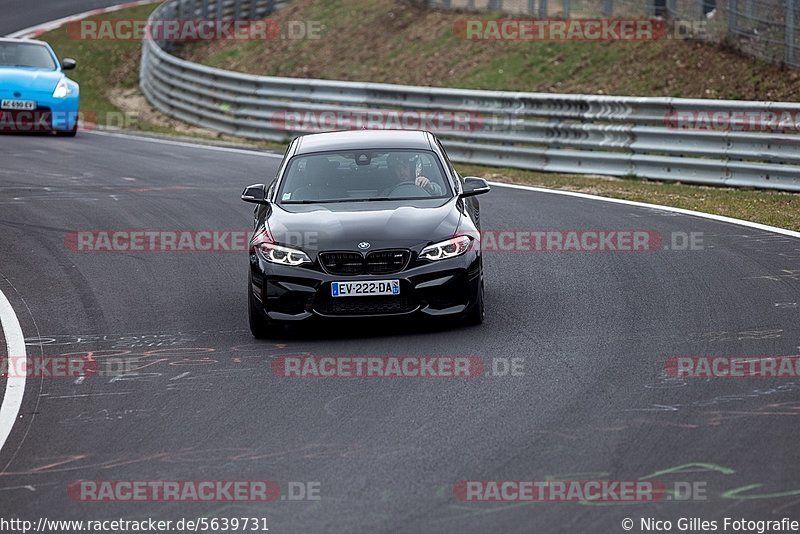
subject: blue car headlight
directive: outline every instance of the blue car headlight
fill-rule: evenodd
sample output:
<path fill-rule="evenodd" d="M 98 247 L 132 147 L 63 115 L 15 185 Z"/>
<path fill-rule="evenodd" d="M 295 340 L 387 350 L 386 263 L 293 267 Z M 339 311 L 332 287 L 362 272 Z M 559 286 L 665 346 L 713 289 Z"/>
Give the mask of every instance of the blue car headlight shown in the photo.
<path fill-rule="evenodd" d="M 64 98 L 72 94 L 72 90 L 67 82 L 66 78 L 62 78 L 58 83 L 54 91 L 52 96 L 59 99 Z"/>

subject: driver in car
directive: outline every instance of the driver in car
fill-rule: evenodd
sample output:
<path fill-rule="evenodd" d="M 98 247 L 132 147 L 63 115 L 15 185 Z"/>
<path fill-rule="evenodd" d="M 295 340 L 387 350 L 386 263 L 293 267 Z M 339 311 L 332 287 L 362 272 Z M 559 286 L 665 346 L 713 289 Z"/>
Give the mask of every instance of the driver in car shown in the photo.
<path fill-rule="evenodd" d="M 413 165 L 411 159 L 397 154 L 390 154 L 387 161 L 388 165 L 391 170 L 393 177 L 397 179 L 398 184 L 405 182 L 410 182 L 424 189 L 433 196 L 438 196 L 442 194 L 442 187 L 421 174 L 421 162 L 416 157 L 417 164 Z"/>

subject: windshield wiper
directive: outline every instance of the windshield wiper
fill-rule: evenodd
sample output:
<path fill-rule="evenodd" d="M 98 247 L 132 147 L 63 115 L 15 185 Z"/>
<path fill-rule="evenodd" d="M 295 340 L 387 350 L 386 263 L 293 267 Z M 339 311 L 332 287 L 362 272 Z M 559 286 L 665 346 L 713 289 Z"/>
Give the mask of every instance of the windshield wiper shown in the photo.
<path fill-rule="evenodd" d="M 350 202 L 355 199 L 329 199 L 319 200 L 305 199 L 303 200 L 290 200 L 282 201 L 281 204 L 310 204 L 327 203 Z"/>

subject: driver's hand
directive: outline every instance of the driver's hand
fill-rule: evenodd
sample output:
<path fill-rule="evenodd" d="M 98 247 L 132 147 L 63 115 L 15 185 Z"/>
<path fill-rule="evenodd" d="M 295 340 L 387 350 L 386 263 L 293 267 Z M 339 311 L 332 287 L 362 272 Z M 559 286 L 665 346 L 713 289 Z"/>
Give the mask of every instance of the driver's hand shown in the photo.
<path fill-rule="evenodd" d="M 427 187 L 431 183 L 429 179 L 427 177 L 423 176 L 417 176 L 415 180 L 415 184 L 418 186 L 423 187 Z"/>

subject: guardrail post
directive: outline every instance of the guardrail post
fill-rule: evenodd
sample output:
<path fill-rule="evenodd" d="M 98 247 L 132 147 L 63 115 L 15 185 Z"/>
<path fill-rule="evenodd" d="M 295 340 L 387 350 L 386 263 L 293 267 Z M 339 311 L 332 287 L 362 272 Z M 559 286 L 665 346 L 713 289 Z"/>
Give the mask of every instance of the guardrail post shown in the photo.
<path fill-rule="evenodd" d="M 607 17 L 611 17 L 613 14 L 613 0 L 604 0 L 603 3 L 603 16 Z"/>
<path fill-rule="evenodd" d="M 735 35 L 737 31 L 738 2 L 738 0 L 729 0 L 728 5 L 728 34 Z"/>
<path fill-rule="evenodd" d="M 796 57 L 796 42 L 795 42 L 797 30 L 795 22 L 796 4 L 796 0 L 786 0 L 785 29 L 785 62 L 789 65 L 797 66 Z"/>
<path fill-rule="evenodd" d="M 545 19 L 548 15 L 548 0 L 540 0 L 539 7 L 539 16 Z"/>

